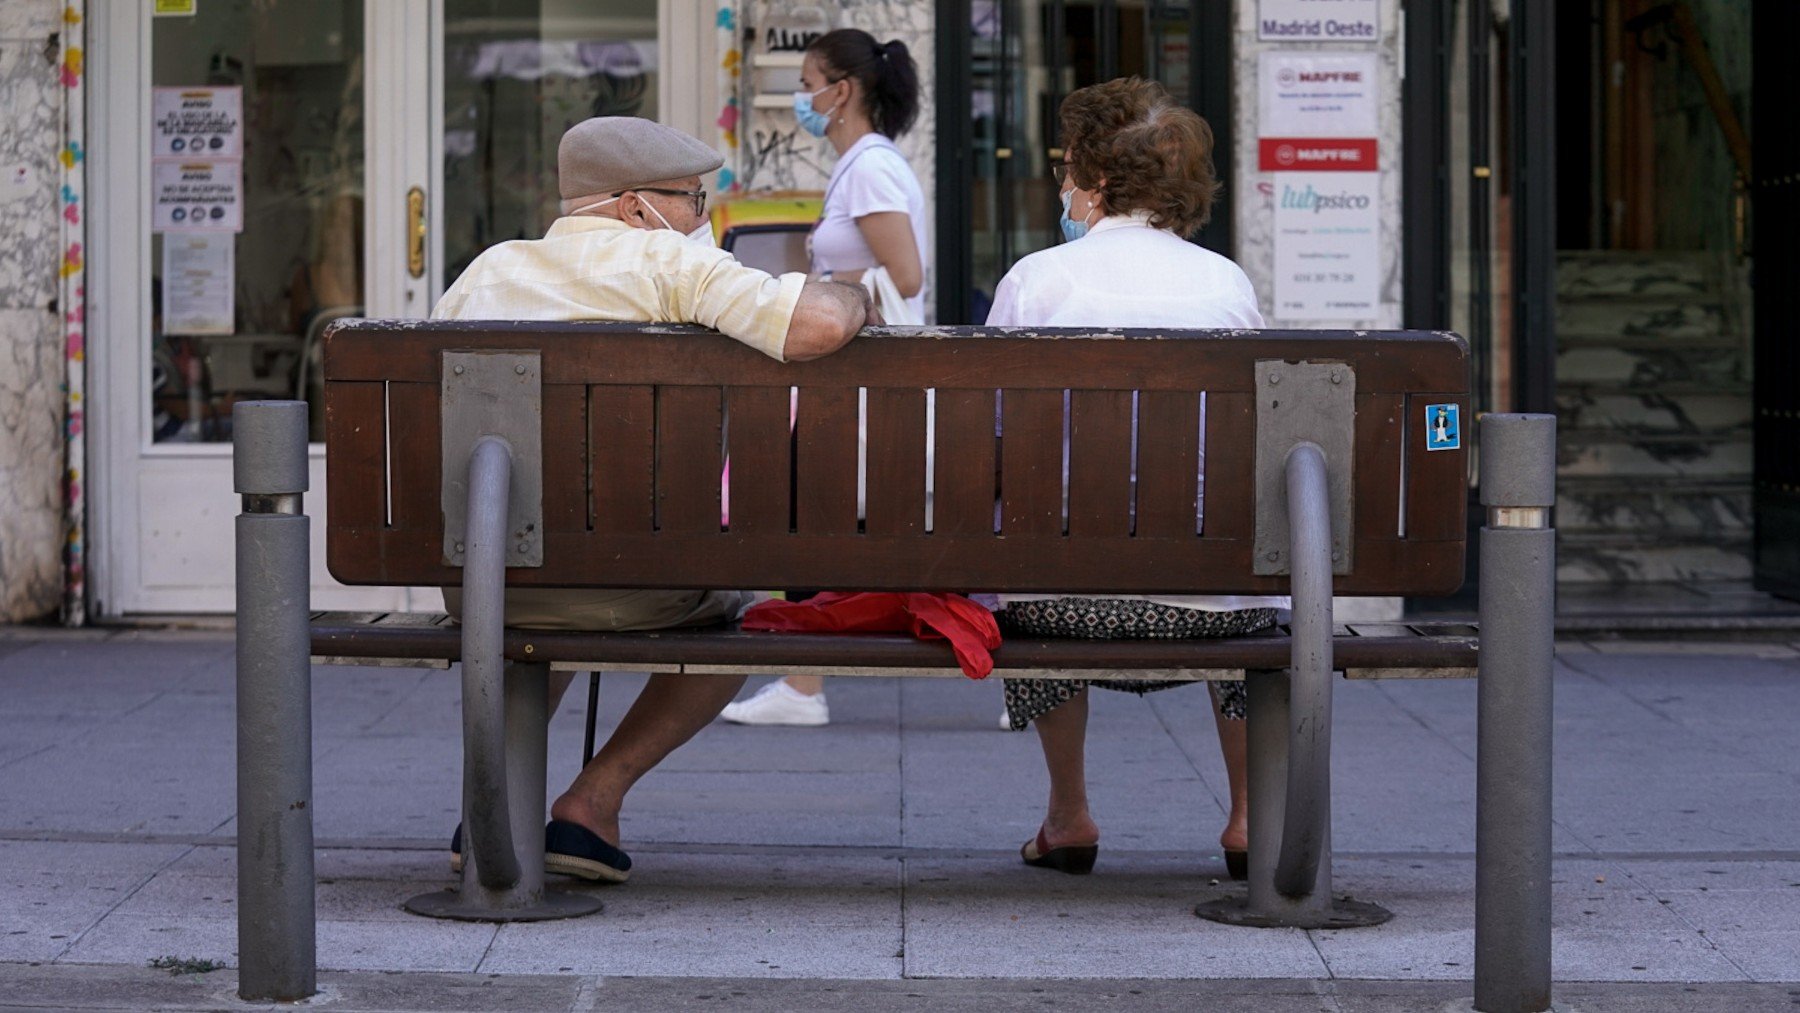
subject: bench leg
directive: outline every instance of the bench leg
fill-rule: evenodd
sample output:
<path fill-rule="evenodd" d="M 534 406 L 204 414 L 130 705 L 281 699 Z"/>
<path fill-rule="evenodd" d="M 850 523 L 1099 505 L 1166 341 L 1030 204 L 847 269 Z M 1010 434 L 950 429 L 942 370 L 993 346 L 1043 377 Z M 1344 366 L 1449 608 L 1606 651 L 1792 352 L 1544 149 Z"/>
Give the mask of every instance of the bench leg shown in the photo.
<path fill-rule="evenodd" d="M 476 921 L 535 921 L 577 916 L 601 911 L 602 902 L 595 897 L 546 889 L 543 844 L 546 783 L 547 691 L 548 665 L 507 662 L 504 679 L 507 787 L 512 806 L 509 820 L 519 874 L 517 881 L 501 889 L 483 885 L 477 850 L 465 846 L 461 888 L 419 895 L 405 902 L 407 910 L 427 916 Z"/>
<path fill-rule="evenodd" d="M 512 470 L 512 450 L 505 440 L 488 434 L 475 442 L 469 461 L 462 649 L 464 883 L 461 891 L 444 891 L 411 898 L 405 908 L 418 914 L 463 920 L 519 921 L 569 917 L 600 910 L 598 899 L 550 892 L 543 888 L 543 859 L 548 665 L 503 663 L 505 571 L 508 501 Z"/>
<path fill-rule="evenodd" d="M 1286 896 L 1276 886 L 1276 869 L 1285 828 L 1284 805 L 1288 790 L 1288 748 L 1291 722 L 1290 681 L 1285 669 L 1245 672 L 1248 695 L 1249 864 L 1248 893 L 1203 903 L 1194 909 L 1200 917 L 1227 924 L 1256 927 L 1343 928 L 1378 925 L 1392 918 L 1391 912 L 1375 904 L 1332 896 L 1329 797 L 1319 819 L 1322 852 L 1311 889 L 1298 896 Z"/>

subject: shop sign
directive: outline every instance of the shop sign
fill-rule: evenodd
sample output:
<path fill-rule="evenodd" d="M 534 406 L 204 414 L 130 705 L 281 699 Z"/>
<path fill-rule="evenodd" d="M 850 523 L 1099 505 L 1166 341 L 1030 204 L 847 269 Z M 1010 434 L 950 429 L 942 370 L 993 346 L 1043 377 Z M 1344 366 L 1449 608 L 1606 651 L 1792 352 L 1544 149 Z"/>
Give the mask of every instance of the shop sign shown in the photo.
<path fill-rule="evenodd" d="M 1315 42 L 1377 42 L 1379 38 L 1379 0 L 1258 0 L 1258 39 L 1265 41 Z"/>
<path fill-rule="evenodd" d="M 153 89 L 152 116 L 152 157 L 157 159 L 242 158 L 242 88 L 233 87 L 161 87 Z"/>
<path fill-rule="evenodd" d="M 235 247 L 236 237 L 229 233 L 195 233 L 166 235 L 163 241 L 163 315 L 162 328 L 164 333 L 185 335 L 232 334 L 234 329 Z"/>
<path fill-rule="evenodd" d="M 1317 138 L 1322 137 L 1376 137 L 1379 133 L 1379 63 L 1374 53 L 1275 52 L 1265 52 L 1259 56 L 1259 134 L 1265 137 Z"/>
<path fill-rule="evenodd" d="M 1264 137 L 1259 139 L 1259 169 L 1272 172 L 1306 171 L 1378 171 L 1378 146 L 1375 138 L 1292 138 Z"/>
<path fill-rule="evenodd" d="M 204 161 L 161 161 L 153 163 L 153 230 L 163 232 L 192 231 L 222 231 L 237 232 L 242 230 L 242 185 L 241 162 L 234 160 Z"/>
<path fill-rule="evenodd" d="M 1285 172 L 1274 175 L 1274 317 L 1284 321 L 1368 321 L 1378 319 L 1381 257 L 1379 184 L 1382 177 L 1378 172 Z"/>

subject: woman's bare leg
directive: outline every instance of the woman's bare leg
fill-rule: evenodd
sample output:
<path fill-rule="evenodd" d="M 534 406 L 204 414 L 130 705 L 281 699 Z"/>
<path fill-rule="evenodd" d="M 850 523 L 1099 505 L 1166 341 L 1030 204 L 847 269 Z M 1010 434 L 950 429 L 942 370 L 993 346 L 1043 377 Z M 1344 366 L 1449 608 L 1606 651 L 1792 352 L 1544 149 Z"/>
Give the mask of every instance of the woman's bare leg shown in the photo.
<path fill-rule="evenodd" d="M 1227 826 L 1220 836 L 1221 847 L 1226 850 L 1241 851 L 1247 849 L 1247 720 L 1227 718 L 1219 707 L 1215 698 L 1214 711 L 1224 763 L 1227 771 L 1230 800 L 1230 813 Z"/>
<path fill-rule="evenodd" d="M 1049 801 L 1042 831 L 1050 848 L 1092 845 L 1099 841 L 1099 829 L 1089 814 L 1085 777 L 1085 737 L 1088 713 L 1088 692 L 1084 690 L 1053 710 L 1034 719 L 1032 723 L 1038 732 L 1050 780 Z"/>

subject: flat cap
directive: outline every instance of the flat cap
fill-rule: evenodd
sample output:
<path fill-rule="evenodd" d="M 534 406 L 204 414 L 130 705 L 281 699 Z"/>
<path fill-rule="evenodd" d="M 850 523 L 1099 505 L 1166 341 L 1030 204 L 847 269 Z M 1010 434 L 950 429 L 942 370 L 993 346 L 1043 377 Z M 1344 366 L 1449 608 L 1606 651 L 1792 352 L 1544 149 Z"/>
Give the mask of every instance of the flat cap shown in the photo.
<path fill-rule="evenodd" d="M 612 193 L 652 183 L 703 174 L 719 168 L 724 160 L 716 150 L 684 132 L 642 117 L 592 117 L 569 128 L 561 138 L 558 154 L 559 195 L 565 200 Z"/>

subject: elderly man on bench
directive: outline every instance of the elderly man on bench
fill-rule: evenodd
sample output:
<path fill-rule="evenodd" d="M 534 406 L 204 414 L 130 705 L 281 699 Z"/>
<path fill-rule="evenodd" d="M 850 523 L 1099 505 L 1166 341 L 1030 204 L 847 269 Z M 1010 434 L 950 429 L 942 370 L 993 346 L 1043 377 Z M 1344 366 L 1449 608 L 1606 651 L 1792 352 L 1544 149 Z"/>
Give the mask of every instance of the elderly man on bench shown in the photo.
<path fill-rule="evenodd" d="M 818 358 L 842 348 L 864 325 L 880 323 L 861 285 L 808 281 L 799 272 L 776 277 L 743 265 L 713 245 L 701 175 L 719 168 L 723 160 L 713 149 L 680 131 L 637 117 L 602 117 L 576 124 L 560 140 L 558 171 L 562 213 L 541 239 L 504 242 L 480 254 L 436 305 L 436 319 L 689 323 L 709 326 L 782 362 Z M 546 837 L 545 870 L 615 883 L 626 880 L 631 860 L 619 847 L 619 814 L 624 797 L 636 781 L 713 719 L 743 686 L 743 675 L 668 676 L 653 675 L 616 730 L 552 806 Z M 704 625 L 733 620 L 755 599 L 751 593 L 730 591 L 514 589 L 506 592 L 506 624 L 524 628 L 626 631 Z M 549 705 L 552 714 L 571 680 L 569 672 L 552 675 Z M 444 588 L 448 612 L 461 616 L 460 588 Z M 452 867 L 461 869 L 461 827 L 452 839 Z"/>

